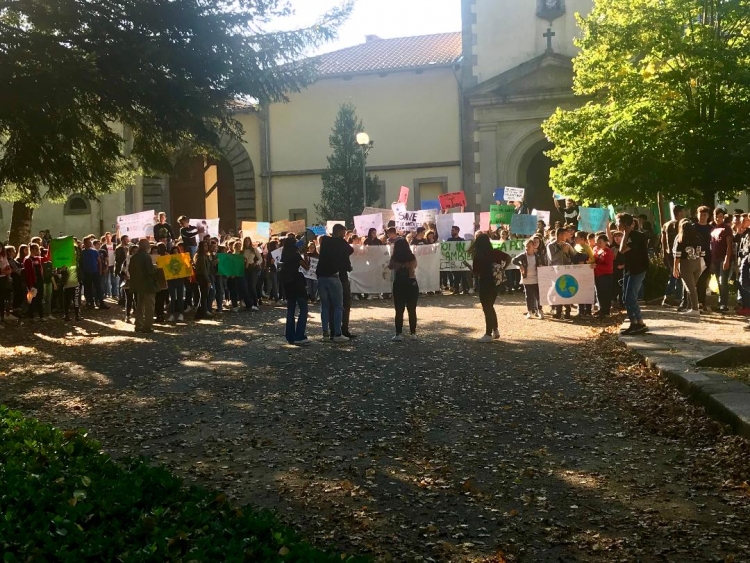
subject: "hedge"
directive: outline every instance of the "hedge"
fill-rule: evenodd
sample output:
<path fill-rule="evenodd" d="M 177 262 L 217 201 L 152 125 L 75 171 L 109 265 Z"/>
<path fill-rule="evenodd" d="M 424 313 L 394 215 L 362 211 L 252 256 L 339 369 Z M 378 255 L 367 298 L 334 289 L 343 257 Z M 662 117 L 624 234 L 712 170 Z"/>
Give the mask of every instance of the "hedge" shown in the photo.
<path fill-rule="evenodd" d="M 78 431 L 62 431 L 0 406 L 0 550 L 3 554 L 3 563 L 55 561 L 76 563 L 109 561 L 134 562 L 246 562 L 250 561 L 317 562 L 366 561 L 362 558 L 323 551 L 311 546 L 267 511 L 233 507 L 223 494 L 193 486 L 188 488 L 181 479 L 141 458 L 117 462 L 101 451 L 100 444 Z"/>

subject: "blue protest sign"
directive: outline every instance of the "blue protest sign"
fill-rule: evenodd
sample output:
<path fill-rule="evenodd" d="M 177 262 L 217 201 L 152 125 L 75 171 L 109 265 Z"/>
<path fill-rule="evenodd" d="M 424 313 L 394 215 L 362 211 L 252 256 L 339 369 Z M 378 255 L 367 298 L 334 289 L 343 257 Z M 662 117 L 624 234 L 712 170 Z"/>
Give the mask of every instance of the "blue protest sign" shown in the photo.
<path fill-rule="evenodd" d="M 510 230 L 512 234 L 528 236 L 529 235 L 533 235 L 537 229 L 537 215 L 519 214 L 515 214 L 511 217 Z"/>
<path fill-rule="evenodd" d="M 421 210 L 428 210 L 432 209 L 436 210 L 440 210 L 441 208 L 439 200 L 422 200 L 421 203 Z"/>
<path fill-rule="evenodd" d="M 553 193 L 553 196 L 555 200 L 565 200 L 566 198 L 566 197 L 562 195 L 557 193 Z"/>
<path fill-rule="evenodd" d="M 307 229 L 310 230 L 316 236 L 325 236 L 326 234 L 326 227 L 324 226 L 312 226 Z"/>
<path fill-rule="evenodd" d="M 504 201 L 504 188 L 498 188 L 494 191 L 493 198 L 495 202 L 501 201 Z"/>
<path fill-rule="evenodd" d="M 606 230 L 607 223 L 609 219 L 610 211 L 606 208 L 593 208 L 581 207 L 579 210 L 579 229 L 590 233 L 594 233 Z"/>

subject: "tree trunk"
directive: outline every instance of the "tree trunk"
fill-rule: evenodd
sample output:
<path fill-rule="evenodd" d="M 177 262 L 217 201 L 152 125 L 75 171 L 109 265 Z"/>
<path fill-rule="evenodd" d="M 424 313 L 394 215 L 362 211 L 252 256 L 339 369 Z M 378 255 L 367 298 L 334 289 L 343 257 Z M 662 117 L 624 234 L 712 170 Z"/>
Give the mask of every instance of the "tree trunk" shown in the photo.
<path fill-rule="evenodd" d="M 17 248 L 21 244 L 28 243 L 31 237 L 31 225 L 33 214 L 33 209 L 23 202 L 17 201 L 13 203 L 10 236 L 9 235 L 10 244 Z"/>
<path fill-rule="evenodd" d="M 714 189 L 710 187 L 705 187 L 702 191 L 702 204 L 707 206 L 713 209 L 716 203 L 715 201 L 716 193 Z"/>

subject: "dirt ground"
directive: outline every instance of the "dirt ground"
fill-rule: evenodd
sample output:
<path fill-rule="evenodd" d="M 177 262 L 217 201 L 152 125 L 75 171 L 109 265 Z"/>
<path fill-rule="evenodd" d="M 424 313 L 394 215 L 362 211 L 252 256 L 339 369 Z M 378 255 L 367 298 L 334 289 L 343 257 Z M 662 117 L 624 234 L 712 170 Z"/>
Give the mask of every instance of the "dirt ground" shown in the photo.
<path fill-rule="evenodd" d="M 315 543 L 347 553 L 371 554 L 379 561 L 589 562 L 593 561 L 750 562 L 750 445 L 708 418 L 647 369 L 612 336 L 615 325 L 524 319 L 521 296 L 498 298 L 502 340 L 491 344 L 476 343 L 483 330 L 482 312 L 475 296 L 431 296 L 420 299 L 419 339 L 392 344 L 392 309 L 388 301 L 359 301 L 352 312 L 352 331 L 360 335 L 350 346 L 316 342 L 306 350 L 286 345 L 283 336 L 285 308 L 264 307 L 260 313 L 226 313 L 216 319 L 158 328 L 155 334 L 134 336 L 116 307 L 73 326 L 57 321 L 6 328 L 0 335 L 0 402 L 61 427 L 84 427 L 114 456 L 145 454 L 193 482 L 222 490 L 237 502 L 273 509 Z M 316 309 L 307 333 L 316 340 L 321 331 Z"/>

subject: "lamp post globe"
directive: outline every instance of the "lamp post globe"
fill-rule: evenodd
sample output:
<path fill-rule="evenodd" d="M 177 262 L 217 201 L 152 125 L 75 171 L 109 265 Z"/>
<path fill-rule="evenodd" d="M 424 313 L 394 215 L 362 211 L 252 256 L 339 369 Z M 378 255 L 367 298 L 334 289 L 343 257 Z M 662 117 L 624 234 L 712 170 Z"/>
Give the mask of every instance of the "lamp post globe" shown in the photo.
<path fill-rule="evenodd" d="M 370 138 L 368 134 L 364 132 L 361 132 L 356 135 L 356 140 L 357 144 L 364 147 L 365 146 L 369 145 L 370 141 Z"/>

